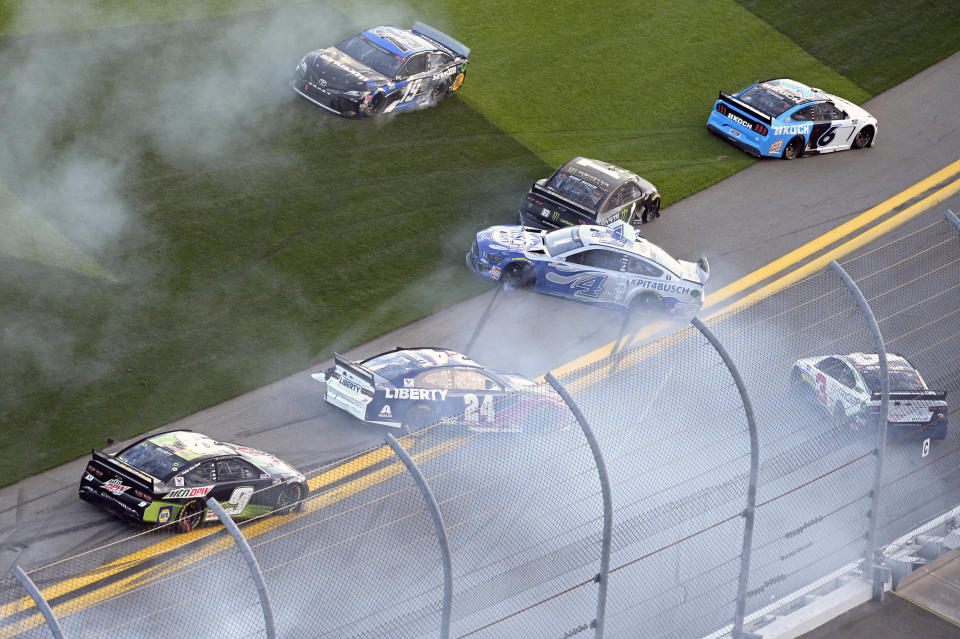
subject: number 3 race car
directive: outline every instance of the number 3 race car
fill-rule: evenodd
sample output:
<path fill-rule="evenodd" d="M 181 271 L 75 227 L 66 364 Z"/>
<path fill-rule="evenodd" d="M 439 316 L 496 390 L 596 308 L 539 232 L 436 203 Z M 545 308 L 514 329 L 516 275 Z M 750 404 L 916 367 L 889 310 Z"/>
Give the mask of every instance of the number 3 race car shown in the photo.
<path fill-rule="evenodd" d="M 464 79 L 470 49 L 455 39 L 428 25 L 416 21 L 412 30 L 389 26 L 371 28 L 332 47 L 311 52 L 300 61 L 290 86 L 300 95 L 322 108 L 347 117 L 357 118 L 433 105 L 445 96 L 459 89 Z"/>
<path fill-rule="evenodd" d="M 548 179 L 537 180 L 532 186 L 520 210 L 520 225 L 551 230 L 578 224 L 591 224 L 608 225 L 619 220 L 638 226 L 660 215 L 660 194 L 652 184 L 632 172 L 605 162 L 577 157 L 560 168 Z"/>
<path fill-rule="evenodd" d="M 664 313 L 677 316 L 693 316 L 702 304 L 704 287 L 709 275 L 709 264 L 704 256 L 696 263 L 676 260 L 659 247 L 637 236 L 634 228 L 619 220 L 613 226 L 577 225 L 554 231 L 530 231 L 518 226 L 495 226 L 480 232 L 466 256 L 467 266 L 478 275 L 502 283 L 509 288 L 531 288 L 535 291 L 600 306 L 647 315 Z"/>
<path fill-rule="evenodd" d="M 161 526 L 173 522 L 176 531 L 187 532 L 200 526 L 204 521 L 217 519 L 215 514 L 207 511 L 205 503 L 208 498 L 215 498 L 233 518 L 253 518 L 275 511 L 284 512 L 302 508 L 302 501 L 309 489 L 303 475 L 286 463 L 268 453 L 251 448 L 217 441 L 205 435 L 184 430 L 162 433 L 145 438 L 112 455 L 95 449 L 80 482 L 79 498 L 111 511 L 122 518 L 139 523 Z"/>
<path fill-rule="evenodd" d="M 324 372 L 310 375 L 316 380 L 326 384 L 326 401 L 364 421 L 399 429 L 404 433 L 415 431 L 444 419 L 462 415 L 455 423 L 463 423 L 474 432 L 522 432 L 524 424 L 562 428 L 569 414 L 566 406 L 555 393 L 516 393 L 535 386 L 537 382 L 517 374 L 486 369 L 464 355 L 447 349 L 424 347 L 407 349 L 398 348 L 355 363 L 335 353 L 335 365 Z"/>
<path fill-rule="evenodd" d="M 795 388 L 805 382 L 812 390 L 818 403 L 831 415 L 838 425 L 858 430 L 867 425 L 868 419 L 879 417 L 881 396 L 879 358 L 876 354 L 854 353 L 846 355 L 820 356 L 797 360 L 793 365 L 792 382 Z M 888 354 L 888 376 L 890 388 L 888 412 L 889 428 L 911 432 L 918 431 L 925 437 L 944 439 L 947 434 L 947 414 L 946 393 L 930 390 L 918 371 L 901 355 Z"/>
<path fill-rule="evenodd" d="M 707 122 L 708 130 L 748 153 L 758 157 L 779 157 L 792 160 L 804 154 L 828 153 L 852 148 L 857 149 L 873 145 L 877 132 L 877 120 L 862 108 L 848 101 L 820 90 L 789 79 L 774 79 L 755 84 L 732 96 L 721 91 Z"/>

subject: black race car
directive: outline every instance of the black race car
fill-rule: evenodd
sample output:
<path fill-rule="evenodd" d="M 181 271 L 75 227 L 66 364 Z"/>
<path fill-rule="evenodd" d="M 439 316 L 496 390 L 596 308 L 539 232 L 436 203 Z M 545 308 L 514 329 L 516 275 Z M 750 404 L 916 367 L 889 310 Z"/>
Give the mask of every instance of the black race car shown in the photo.
<path fill-rule="evenodd" d="M 291 86 L 298 94 L 325 109 L 347 117 L 360 118 L 377 114 L 403 111 L 432 105 L 447 95 L 459 89 L 464 79 L 470 50 L 457 40 L 434 28 L 416 21 L 411 31 L 388 25 L 372 28 L 347 39 L 334 46 L 309 53 L 298 64 Z"/>
<path fill-rule="evenodd" d="M 661 201 L 659 192 L 650 182 L 627 170 L 608 163 L 581 157 L 577 157 L 560 168 L 548 179 L 536 180 L 520 209 L 520 225 L 549 230 L 580 224 L 609 225 L 620 219 L 636 227 L 659 216 Z"/>
<path fill-rule="evenodd" d="M 322 373 L 311 374 L 314 379 L 326 384 L 326 401 L 365 421 L 398 429 L 403 433 L 414 431 L 446 418 L 461 416 L 455 423 L 465 425 L 472 431 L 521 432 L 524 424 L 562 426 L 569 417 L 568 409 L 556 393 L 517 393 L 535 386 L 536 382 L 518 374 L 489 370 L 462 354 L 443 348 L 423 347 L 406 349 L 400 348 L 354 363 L 335 353 L 335 365 Z M 542 420 L 534 416 L 546 414 Z"/>
<path fill-rule="evenodd" d="M 216 517 L 204 504 L 209 497 L 217 499 L 229 515 L 236 519 L 258 517 L 274 511 L 286 512 L 302 508 L 302 501 L 309 489 L 304 476 L 288 464 L 268 453 L 244 446 L 220 442 L 202 434 L 181 430 L 152 435 L 136 442 L 114 455 L 95 449 L 81 479 L 79 497 L 136 523 L 160 526 L 173 522 L 176 531 L 187 532 Z"/>

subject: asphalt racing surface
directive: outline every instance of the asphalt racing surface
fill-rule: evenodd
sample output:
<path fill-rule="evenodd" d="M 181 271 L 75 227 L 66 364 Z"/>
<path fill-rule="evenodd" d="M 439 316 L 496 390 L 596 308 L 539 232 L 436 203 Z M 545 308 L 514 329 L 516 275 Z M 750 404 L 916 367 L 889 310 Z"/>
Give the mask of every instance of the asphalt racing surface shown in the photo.
<path fill-rule="evenodd" d="M 899 193 L 958 159 L 960 146 L 960 53 L 955 55 L 864 105 L 880 122 L 876 148 L 787 161 L 765 161 L 664 211 L 663 217 L 644 228 L 645 235 L 677 257 L 694 259 L 703 252 L 710 259 L 712 270 L 708 291 L 718 290 Z M 345 355 L 355 359 L 398 346 L 444 346 L 465 352 L 492 367 L 538 376 L 618 340 L 625 328 L 623 317 L 560 300 L 530 294 L 508 297 L 494 291 L 370 342 Z M 322 401 L 321 387 L 304 372 L 181 420 L 170 428 L 190 428 L 229 441 L 241 442 L 274 452 L 305 471 L 383 443 L 383 430 L 358 423 Z M 85 458 L 1 490 L 0 567 L 5 572 L 15 564 L 29 570 L 131 535 L 133 529 L 76 499 L 76 489 Z M 960 198 L 954 196 L 896 231 L 902 235 L 940 219 L 946 207 L 960 212 Z M 944 358 L 953 362 L 954 381 L 959 377 L 960 350 L 957 344 L 946 344 Z M 837 628 L 838 634 L 810 634 L 817 637 L 852 636 Z M 948 441 L 956 447 L 960 429 L 954 429 Z M 902 450 L 905 465 L 912 452 Z M 323 362 L 310 372 L 324 368 L 331 362 Z"/>

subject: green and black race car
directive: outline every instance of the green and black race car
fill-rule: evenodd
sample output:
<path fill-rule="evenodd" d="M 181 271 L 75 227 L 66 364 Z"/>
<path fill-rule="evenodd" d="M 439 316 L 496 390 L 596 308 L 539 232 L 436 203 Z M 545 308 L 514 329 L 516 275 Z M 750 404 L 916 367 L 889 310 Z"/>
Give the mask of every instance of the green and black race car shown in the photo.
<path fill-rule="evenodd" d="M 121 517 L 141 524 L 161 526 L 172 522 L 177 531 L 187 532 L 200 526 L 205 521 L 218 518 L 206 508 L 206 499 L 215 498 L 234 519 L 245 519 L 261 516 L 275 511 L 284 513 L 303 508 L 302 501 L 309 492 L 305 477 L 290 465 L 268 453 L 244 446 L 217 441 L 205 435 L 184 430 L 153 435 L 136 442 L 113 456 L 95 449 L 82 477 L 79 492 L 80 499 L 103 507 Z"/>

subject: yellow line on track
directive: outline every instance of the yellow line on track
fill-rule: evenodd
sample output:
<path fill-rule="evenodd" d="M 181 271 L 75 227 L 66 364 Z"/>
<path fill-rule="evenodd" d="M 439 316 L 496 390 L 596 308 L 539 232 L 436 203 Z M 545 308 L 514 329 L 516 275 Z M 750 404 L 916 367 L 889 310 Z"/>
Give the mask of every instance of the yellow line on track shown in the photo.
<path fill-rule="evenodd" d="M 222 538 L 214 544 L 171 559 L 158 566 L 154 565 L 69 601 L 52 606 L 57 617 L 64 617 L 130 591 L 144 587 L 201 560 L 234 547 L 232 539 Z M 304 512 L 283 516 L 268 517 L 243 526 L 244 536 L 249 540 L 350 497 L 370 487 L 406 472 L 406 467 L 399 461 L 374 472 L 359 477 L 305 502 Z M 112 562 L 105 567 L 43 589 L 42 593 L 47 601 L 78 590 L 160 554 L 166 553 L 220 532 L 220 528 L 209 528 L 167 539 Z M 384 446 L 310 479 L 308 483 L 312 491 L 394 457 L 393 449 Z M 38 612 L 30 617 L 0 629 L 0 638 L 6 639 L 42 625 L 45 621 Z M 419 463 L 433 459 L 459 447 L 464 441 L 460 438 L 453 438 L 411 456 Z M 26 597 L 2 607 L 0 615 L 4 618 L 36 606 L 31 598 Z M 416 444 L 412 437 L 399 440 L 406 449 Z"/>

